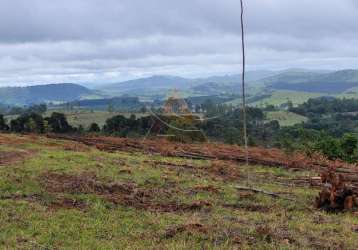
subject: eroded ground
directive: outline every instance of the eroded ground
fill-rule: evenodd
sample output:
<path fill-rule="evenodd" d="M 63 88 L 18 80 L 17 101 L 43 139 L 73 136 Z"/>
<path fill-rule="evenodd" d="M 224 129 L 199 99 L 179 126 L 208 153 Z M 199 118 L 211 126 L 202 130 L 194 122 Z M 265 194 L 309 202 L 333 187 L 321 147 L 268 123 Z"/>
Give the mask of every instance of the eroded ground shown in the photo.
<path fill-rule="evenodd" d="M 252 166 L 248 168 L 233 161 L 199 160 L 152 155 L 148 153 L 117 151 L 111 153 L 98 150 L 80 143 L 55 140 L 42 137 L 6 135 L 0 135 L 0 248 L 39 249 L 358 249 L 358 233 L 353 230 L 358 223 L 358 217 L 352 213 L 330 214 L 316 210 L 313 206 L 313 201 L 319 190 L 310 186 L 306 179 L 317 174 L 304 170 L 290 170 L 274 167 Z M 249 185 L 279 194 L 282 199 L 275 199 L 267 195 L 235 190 L 236 185 L 246 186 L 249 174 Z"/>

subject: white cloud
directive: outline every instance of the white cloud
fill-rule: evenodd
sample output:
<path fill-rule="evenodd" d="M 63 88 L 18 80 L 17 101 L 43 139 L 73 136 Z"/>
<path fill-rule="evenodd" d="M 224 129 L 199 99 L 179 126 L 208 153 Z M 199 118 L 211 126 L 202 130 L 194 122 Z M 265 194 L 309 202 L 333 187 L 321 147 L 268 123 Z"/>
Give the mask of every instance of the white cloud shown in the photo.
<path fill-rule="evenodd" d="M 189 76 L 194 76 L 238 72 L 241 61 L 239 10 L 239 0 L 183 0 L 179 1 L 157 0 L 54 0 L 1 0 L 0 7 L 0 85 L 18 85 L 34 83 L 63 82 L 113 82 L 153 74 L 171 74 Z M 358 8 L 356 0 L 245 0 L 246 12 L 247 56 L 249 69 L 280 69 L 290 67 L 321 68 L 354 68 L 358 61 L 358 50 L 356 45 L 358 41 Z"/>

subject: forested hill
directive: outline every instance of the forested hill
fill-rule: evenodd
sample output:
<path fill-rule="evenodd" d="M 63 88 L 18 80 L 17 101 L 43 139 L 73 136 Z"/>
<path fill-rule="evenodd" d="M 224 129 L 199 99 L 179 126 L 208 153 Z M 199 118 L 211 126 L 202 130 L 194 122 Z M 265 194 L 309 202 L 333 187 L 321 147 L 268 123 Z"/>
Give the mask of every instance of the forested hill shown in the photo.
<path fill-rule="evenodd" d="M 0 88 L 0 98 L 1 102 L 5 104 L 24 105 L 36 104 L 40 103 L 49 102 L 67 102 L 77 100 L 82 98 L 82 97 L 96 94 L 95 91 L 86 88 L 80 85 L 68 83 L 60 83 L 62 84 L 57 84 L 39 85 L 23 87 L 6 87 Z"/>

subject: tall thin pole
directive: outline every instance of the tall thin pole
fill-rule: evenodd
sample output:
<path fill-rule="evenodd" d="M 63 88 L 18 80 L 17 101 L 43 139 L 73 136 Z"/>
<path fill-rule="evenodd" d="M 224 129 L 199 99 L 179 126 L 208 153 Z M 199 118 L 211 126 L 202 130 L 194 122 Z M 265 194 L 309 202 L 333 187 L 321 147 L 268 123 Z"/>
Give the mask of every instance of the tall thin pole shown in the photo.
<path fill-rule="evenodd" d="M 246 64 L 245 51 L 245 47 L 244 26 L 244 11 L 243 0 L 240 0 L 241 6 L 241 25 L 242 45 L 242 102 L 243 122 L 244 143 L 245 145 L 245 159 L 247 167 L 249 164 L 248 143 L 247 134 L 247 124 L 246 109 L 246 105 L 245 84 L 245 68 Z"/>

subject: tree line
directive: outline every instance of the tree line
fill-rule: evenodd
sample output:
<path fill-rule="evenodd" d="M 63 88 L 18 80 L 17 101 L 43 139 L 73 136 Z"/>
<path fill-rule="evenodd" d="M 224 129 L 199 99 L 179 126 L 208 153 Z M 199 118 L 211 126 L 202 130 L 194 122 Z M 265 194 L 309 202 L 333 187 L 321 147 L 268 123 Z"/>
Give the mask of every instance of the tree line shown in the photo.
<path fill-rule="evenodd" d="M 205 111 L 204 116 L 192 115 L 181 116 L 160 114 L 160 110 L 156 110 L 157 116 L 145 116 L 137 117 L 133 114 L 129 117 L 118 115 L 106 120 L 105 124 L 101 127 L 96 123 L 92 123 L 88 128 L 74 127 L 69 124 L 64 114 L 55 112 L 48 117 L 43 117 L 43 107 L 36 107 L 32 108 L 7 124 L 4 117 L 0 114 L 0 130 L 21 133 L 45 133 L 49 132 L 58 133 L 100 133 L 105 135 L 140 138 L 146 136 L 163 136 L 171 140 L 181 142 L 202 142 L 208 139 L 225 143 L 243 145 L 243 129 L 242 110 L 226 104 L 214 104 L 209 101 L 201 105 Z M 312 99 L 297 107 L 289 107 L 290 111 L 306 116 L 310 119 L 304 123 L 288 127 L 281 127 L 278 121 L 267 121 L 264 110 L 253 107 L 247 107 L 249 144 L 253 146 L 259 146 L 280 148 L 288 153 L 298 150 L 304 152 L 309 157 L 316 153 L 320 153 L 331 159 L 342 159 L 349 162 L 358 162 L 358 137 L 356 133 L 358 129 L 358 114 L 354 113 L 358 110 L 358 101 L 349 99 L 338 100 L 329 98 Z"/>

